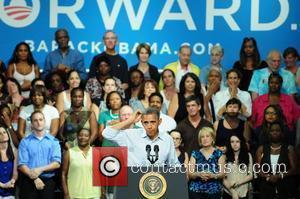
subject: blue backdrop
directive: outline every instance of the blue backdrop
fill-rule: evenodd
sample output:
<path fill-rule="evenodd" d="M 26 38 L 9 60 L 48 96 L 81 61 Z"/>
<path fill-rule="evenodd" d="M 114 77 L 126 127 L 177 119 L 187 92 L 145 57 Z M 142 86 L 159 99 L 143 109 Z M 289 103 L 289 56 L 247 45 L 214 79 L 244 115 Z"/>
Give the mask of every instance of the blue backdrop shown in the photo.
<path fill-rule="evenodd" d="M 54 33 L 57 28 L 65 27 L 69 30 L 72 43 L 69 44 L 84 54 L 87 69 L 93 56 L 103 51 L 102 35 L 106 29 L 113 29 L 119 36 L 118 50 L 127 60 L 129 65 L 136 64 L 135 46 L 140 42 L 147 42 L 152 46 L 153 54 L 150 61 L 161 68 L 166 64 L 177 59 L 177 50 L 182 43 L 189 43 L 193 49 L 192 61 L 198 65 L 203 66 L 209 63 L 209 50 L 212 45 L 219 43 L 224 47 L 225 53 L 223 64 L 227 68 L 231 67 L 234 61 L 238 59 L 241 42 L 244 37 L 256 37 L 261 55 L 264 60 L 268 51 L 274 48 L 282 51 L 289 46 L 293 46 L 300 50 L 300 15 L 299 11 L 300 5 L 300 0 L 173 0 L 0 0 L 0 58 L 7 62 L 17 42 L 24 41 L 30 43 L 34 56 L 42 69 L 46 54 L 55 48 Z"/>

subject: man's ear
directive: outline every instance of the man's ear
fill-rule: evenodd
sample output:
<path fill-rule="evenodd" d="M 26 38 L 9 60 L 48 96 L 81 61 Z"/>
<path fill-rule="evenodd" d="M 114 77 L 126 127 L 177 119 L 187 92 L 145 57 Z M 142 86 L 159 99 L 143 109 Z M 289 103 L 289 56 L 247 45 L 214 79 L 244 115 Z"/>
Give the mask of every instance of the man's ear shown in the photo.
<path fill-rule="evenodd" d="M 162 118 L 159 118 L 159 126 L 161 124 L 162 120 Z"/>

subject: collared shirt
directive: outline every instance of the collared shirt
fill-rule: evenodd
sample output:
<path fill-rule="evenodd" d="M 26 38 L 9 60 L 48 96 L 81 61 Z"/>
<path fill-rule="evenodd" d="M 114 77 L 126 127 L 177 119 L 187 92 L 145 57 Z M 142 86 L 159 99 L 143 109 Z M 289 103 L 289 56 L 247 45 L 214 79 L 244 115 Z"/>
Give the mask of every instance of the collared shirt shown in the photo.
<path fill-rule="evenodd" d="M 214 107 L 216 115 L 217 115 L 221 107 L 225 105 L 230 98 L 231 100 L 231 95 L 228 88 L 225 89 L 220 91 L 216 93 L 214 100 Z M 246 112 L 243 116 L 247 117 L 251 116 L 252 112 L 252 103 L 250 94 L 246 91 L 243 91 L 239 89 L 238 88 L 237 97 L 241 102 L 243 104 L 246 106 Z"/>
<path fill-rule="evenodd" d="M 56 49 L 48 54 L 46 58 L 44 70 L 44 74 L 46 75 L 57 69 L 58 64 L 63 64 L 72 69 L 74 69 L 78 71 L 80 73 L 81 79 L 86 79 L 87 74 L 86 73 L 84 63 L 84 59 L 83 55 L 76 50 L 72 49 L 69 49 L 65 55 L 63 55 L 60 49 Z"/>
<path fill-rule="evenodd" d="M 176 165 L 180 164 L 176 155 L 174 144 L 173 140 L 170 135 L 164 132 L 160 132 L 156 138 L 152 140 L 148 137 L 144 128 L 134 129 L 117 130 L 112 128 L 108 126 L 104 129 L 103 133 L 103 137 L 109 140 L 116 142 L 120 146 L 128 146 L 128 166 L 147 166 L 152 165 L 147 158 L 146 146 L 149 145 L 151 146 L 151 150 L 150 155 L 155 155 L 154 148 L 155 144 L 159 146 L 159 150 L 158 155 L 159 157 L 157 162 L 155 162 L 155 165 L 161 165 L 159 166 L 168 165 Z"/>
<path fill-rule="evenodd" d="M 288 126 L 290 130 L 294 129 L 295 122 L 296 123 L 300 116 L 300 106 L 298 106 L 292 97 L 288 95 L 284 94 L 280 94 L 279 103 L 280 107 L 281 107 L 286 120 Z M 256 128 L 261 125 L 262 125 L 264 116 L 264 111 L 266 107 L 270 104 L 269 99 L 269 94 L 265 94 L 265 95 L 260 96 L 253 101 L 253 107 L 252 105 L 253 110 L 252 119 L 255 128 Z"/>
<path fill-rule="evenodd" d="M 61 163 L 61 149 L 59 143 L 59 141 L 54 137 L 51 134 L 47 133 L 40 139 L 33 133 L 28 136 L 22 139 L 19 146 L 18 151 L 18 155 L 19 157 L 18 162 L 18 166 L 25 165 L 30 169 L 48 165 L 53 162 L 56 162 Z M 54 176 L 54 171 L 49 171 L 51 172 L 45 172 L 41 174 L 41 177 L 44 177 L 49 178 Z"/>
<path fill-rule="evenodd" d="M 270 75 L 270 69 L 268 68 L 264 68 L 259 70 L 255 70 L 251 79 L 250 85 L 248 90 L 252 92 L 258 93 L 258 95 L 262 95 L 268 93 L 269 89 L 268 84 L 268 79 Z M 295 79 L 294 75 L 290 72 L 284 69 L 280 68 L 279 73 L 282 77 L 283 78 L 283 82 L 281 90 L 282 93 L 290 95 L 291 94 L 297 93 Z"/>
<path fill-rule="evenodd" d="M 198 139 L 199 131 L 204 127 L 208 127 L 213 128 L 213 124 L 208 121 L 202 118 L 201 119 L 196 128 L 192 125 L 187 116 L 186 118 L 181 121 L 176 128 L 178 130 L 181 132 L 182 132 L 182 136 L 184 143 L 183 147 L 184 151 L 188 153 L 189 157 L 190 156 L 193 150 L 199 150 L 200 148 Z"/>

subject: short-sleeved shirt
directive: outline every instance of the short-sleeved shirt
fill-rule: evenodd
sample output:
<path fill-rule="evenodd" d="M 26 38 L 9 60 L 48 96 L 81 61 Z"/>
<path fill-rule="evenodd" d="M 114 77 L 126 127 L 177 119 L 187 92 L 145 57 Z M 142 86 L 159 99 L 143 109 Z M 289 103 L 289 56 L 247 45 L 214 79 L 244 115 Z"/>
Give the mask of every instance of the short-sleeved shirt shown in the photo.
<path fill-rule="evenodd" d="M 258 93 L 258 95 L 262 95 L 268 93 L 269 89 L 268 84 L 268 79 L 270 75 L 270 69 L 268 68 L 264 68 L 259 70 L 255 70 L 251 79 L 250 85 L 248 90 L 252 92 Z M 283 82 L 281 90 L 282 93 L 290 95 L 291 94 L 297 93 L 296 86 L 295 78 L 293 74 L 291 72 L 281 68 L 279 71 L 279 73 L 282 77 L 283 78 Z"/>
<path fill-rule="evenodd" d="M 42 110 L 43 115 L 44 113 L 45 121 L 45 130 L 49 132 L 50 132 L 51 126 L 51 121 L 54 119 L 59 119 L 59 115 L 58 110 L 54 107 L 46 104 Z M 25 120 L 26 126 L 25 132 L 25 136 L 27 136 L 32 132 L 31 125 L 31 121 L 30 117 L 33 112 L 34 112 L 34 108 L 33 105 L 29 105 L 20 110 L 21 111 L 19 117 Z"/>

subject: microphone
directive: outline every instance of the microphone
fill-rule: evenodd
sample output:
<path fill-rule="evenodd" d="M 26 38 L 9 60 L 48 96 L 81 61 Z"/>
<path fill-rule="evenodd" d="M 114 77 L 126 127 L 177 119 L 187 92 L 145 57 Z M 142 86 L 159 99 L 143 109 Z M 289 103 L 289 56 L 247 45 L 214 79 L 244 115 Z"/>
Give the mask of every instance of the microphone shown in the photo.
<path fill-rule="evenodd" d="M 148 143 L 148 145 L 146 145 L 147 158 L 151 163 L 150 159 L 150 155 L 151 147 Z"/>
<path fill-rule="evenodd" d="M 159 146 L 157 145 L 154 146 L 155 158 L 154 163 L 158 160 L 159 156 L 158 154 L 159 150 Z"/>

